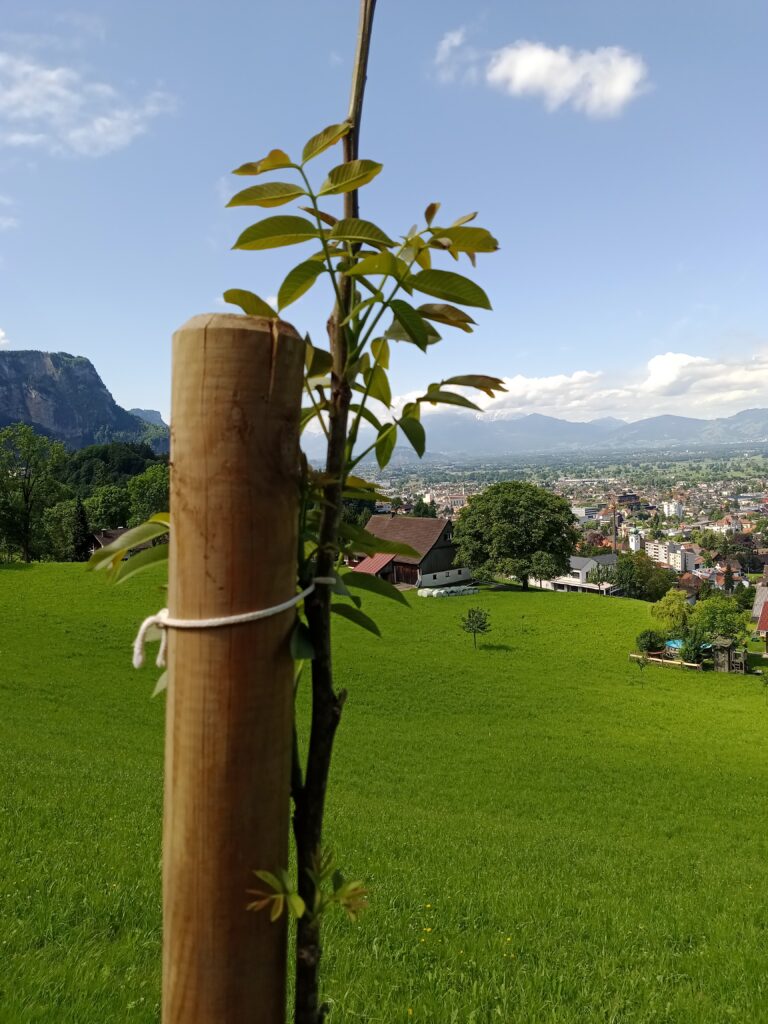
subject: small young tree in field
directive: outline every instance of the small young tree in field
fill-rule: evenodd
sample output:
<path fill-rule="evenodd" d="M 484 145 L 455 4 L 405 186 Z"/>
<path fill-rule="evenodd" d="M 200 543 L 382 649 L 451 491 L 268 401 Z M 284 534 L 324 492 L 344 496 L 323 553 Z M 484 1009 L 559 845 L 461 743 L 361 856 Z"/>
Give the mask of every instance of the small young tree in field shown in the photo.
<path fill-rule="evenodd" d="M 431 351 L 445 327 L 471 334 L 475 321 L 463 307 L 491 309 L 487 295 L 471 278 L 433 265 L 446 256 L 457 262 L 463 254 L 474 267 L 478 254 L 495 252 L 499 242 L 485 229 L 472 224 L 474 212 L 454 219 L 439 217 L 440 203 L 430 202 L 420 223 L 398 235 L 360 217 L 358 190 L 375 179 L 383 165 L 358 155 L 361 112 L 375 0 L 361 0 L 361 17 L 348 118 L 317 133 L 293 157 L 279 148 L 233 172 L 251 178 L 277 172 L 283 180 L 253 184 L 234 195 L 229 206 L 271 208 L 295 202 L 303 215 L 270 215 L 243 229 L 233 248 L 252 252 L 305 244 L 311 248 L 283 280 L 273 304 L 239 287 L 226 291 L 223 297 L 249 315 L 271 321 L 276 345 L 282 311 L 319 283 L 326 284 L 332 304 L 326 348 L 306 337 L 302 429 L 312 424 L 324 434 L 326 455 L 322 472 L 302 459 L 298 516 L 299 531 L 297 589 L 304 596 L 291 641 L 295 661 L 309 664 L 312 710 L 306 742 L 300 742 L 295 722 L 291 784 L 297 875 L 291 876 L 287 864 L 253 864 L 267 890 L 255 890 L 254 910 L 270 908 L 270 916 L 289 910 L 296 918 L 295 1024 L 321 1024 L 326 1014 L 319 992 L 322 910 L 334 902 L 353 917 L 359 908 L 361 884 L 343 880 L 323 847 L 323 820 L 334 739 L 347 695 L 334 677 L 330 623 L 339 616 L 379 636 L 378 625 L 361 610 L 362 600 L 369 591 L 408 604 L 398 590 L 375 576 L 347 571 L 345 559 L 354 554 L 416 554 L 411 548 L 378 538 L 356 523 L 342 521 L 343 501 L 376 502 L 388 499 L 359 474 L 370 456 L 385 469 L 399 441 L 405 440 L 420 457 L 427 442 L 421 410 L 438 404 L 478 409 L 465 392 L 475 389 L 490 397 L 506 389 L 498 378 L 475 374 L 453 376 L 428 384 L 424 392 L 401 408 L 393 398 L 388 371 L 398 344 L 414 345 L 423 353 Z M 158 515 L 97 555 L 94 565 L 111 566 L 121 578 L 147 563 L 122 559 L 122 549 L 168 532 L 168 516 Z M 313 181 L 311 160 L 341 143 L 344 158 L 320 181 Z M 134 514 L 145 494 L 131 494 Z"/>
<path fill-rule="evenodd" d="M 639 677 L 641 686 L 644 686 L 644 671 L 650 663 L 647 655 L 644 651 L 641 656 L 635 661 L 639 671 Z"/>
<path fill-rule="evenodd" d="M 475 648 L 477 648 L 477 635 L 486 635 L 491 630 L 489 613 L 483 609 L 479 608 L 470 608 L 467 612 L 461 619 L 461 626 L 464 631 L 472 634 Z"/>

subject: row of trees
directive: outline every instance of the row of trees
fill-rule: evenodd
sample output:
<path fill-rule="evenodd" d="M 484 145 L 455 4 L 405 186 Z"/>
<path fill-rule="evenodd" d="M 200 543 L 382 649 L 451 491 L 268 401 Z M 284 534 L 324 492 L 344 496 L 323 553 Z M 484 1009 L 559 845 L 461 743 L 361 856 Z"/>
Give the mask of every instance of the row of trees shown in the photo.
<path fill-rule="evenodd" d="M 146 445 L 121 443 L 97 446 L 70 453 L 62 444 L 36 433 L 29 425 L 15 424 L 0 430 L 0 559 L 85 561 L 90 553 L 93 532 L 138 524 L 168 506 L 169 473 L 167 463 Z"/>

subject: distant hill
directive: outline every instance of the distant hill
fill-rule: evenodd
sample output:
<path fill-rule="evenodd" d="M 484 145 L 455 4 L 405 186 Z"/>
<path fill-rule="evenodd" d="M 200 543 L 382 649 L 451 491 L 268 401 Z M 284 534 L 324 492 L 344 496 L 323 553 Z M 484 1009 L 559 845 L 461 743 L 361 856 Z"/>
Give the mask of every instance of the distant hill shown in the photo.
<path fill-rule="evenodd" d="M 158 451 L 168 450 L 168 428 L 152 424 L 118 406 L 91 362 L 86 358 L 69 354 L 11 350 L 0 352 L 0 427 L 19 422 L 29 424 L 37 430 L 74 448 L 116 440 L 131 441 L 147 441 Z"/>
<path fill-rule="evenodd" d="M 498 457 L 502 456 L 578 450 L 621 450 L 645 448 L 768 442 L 768 409 L 751 409 L 726 417 L 709 420 L 669 415 L 658 416 L 627 423 L 610 417 L 581 423 L 535 414 L 510 419 L 490 418 L 488 414 L 450 413 L 423 417 L 427 433 L 427 451 L 432 453 Z"/>
<path fill-rule="evenodd" d="M 162 418 L 161 412 L 154 410 L 135 409 L 128 410 L 130 414 L 148 423 L 153 425 L 167 428 L 168 426 Z"/>
<path fill-rule="evenodd" d="M 657 448 L 687 448 L 731 444 L 768 443 L 768 409 L 751 409 L 726 417 L 709 420 L 669 415 L 652 417 L 629 423 L 610 417 L 584 422 L 575 422 L 538 414 L 510 418 L 461 411 L 427 414 L 422 417 L 427 436 L 427 454 L 434 457 L 445 456 L 476 460 L 544 454 L 646 450 Z M 321 435 L 304 434 L 303 444 L 308 455 L 316 460 L 321 457 L 323 448 Z M 369 445 L 373 436 L 366 430 L 360 434 L 360 446 Z M 407 447 L 404 443 L 398 449 L 401 458 L 408 458 Z"/>

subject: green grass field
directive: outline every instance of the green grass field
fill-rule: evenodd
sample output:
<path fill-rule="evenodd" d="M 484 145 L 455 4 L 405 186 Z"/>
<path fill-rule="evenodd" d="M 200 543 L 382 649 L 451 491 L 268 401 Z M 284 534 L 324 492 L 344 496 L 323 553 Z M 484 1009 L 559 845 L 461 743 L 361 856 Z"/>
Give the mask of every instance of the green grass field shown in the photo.
<path fill-rule="evenodd" d="M 338 674 L 349 693 L 333 768 L 327 839 L 345 873 L 368 881 L 372 906 L 356 926 L 335 915 L 327 927 L 324 984 L 333 1022 L 554 1023 L 768 1022 L 768 816 L 766 809 L 768 707 L 762 680 L 648 667 L 643 673 L 626 659 L 636 633 L 650 624 L 648 605 L 581 595 L 497 592 L 468 599 L 414 600 L 410 611 L 387 602 L 374 602 L 386 638 L 380 642 L 342 621 L 338 633 Z M 156 671 L 130 669 L 130 643 L 139 619 L 164 603 L 159 577 L 146 575 L 115 589 L 73 565 L 0 570 L 0 1023 L 5 1024 L 148 1024 L 159 1020 L 160 847 L 163 699 L 149 700 Z M 490 610 L 493 630 L 476 652 L 457 620 L 470 602 Z"/>

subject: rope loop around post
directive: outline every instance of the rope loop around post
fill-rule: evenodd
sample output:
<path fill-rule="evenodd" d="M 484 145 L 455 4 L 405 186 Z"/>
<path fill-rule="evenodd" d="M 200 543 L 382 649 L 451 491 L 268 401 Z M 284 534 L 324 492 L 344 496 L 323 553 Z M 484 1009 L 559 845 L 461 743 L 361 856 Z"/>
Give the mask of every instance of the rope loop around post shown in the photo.
<path fill-rule="evenodd" d="M 163 608 L 157 613 L 145 619 L 140 627 L 133 645 L 133 667 L 137 669 L 143 667 L 145 660 L 145 645 L 150 639 L 153 628 L 160 631 L 160 646 L 156 660 L 157 667 L 164 668 L 166 663 L 168 629 L 209 629 L 248 623 L 265 619 L 289 610 L 297 605 L 313 592 L 318 584 L 331 586 L 336 583 L 336 577 L 317 577 L 310 586 L 286 601 L 269 608 L 228 616 L 199 619 L 181 619 L 171 618 L 167 608 Z"/>

